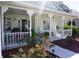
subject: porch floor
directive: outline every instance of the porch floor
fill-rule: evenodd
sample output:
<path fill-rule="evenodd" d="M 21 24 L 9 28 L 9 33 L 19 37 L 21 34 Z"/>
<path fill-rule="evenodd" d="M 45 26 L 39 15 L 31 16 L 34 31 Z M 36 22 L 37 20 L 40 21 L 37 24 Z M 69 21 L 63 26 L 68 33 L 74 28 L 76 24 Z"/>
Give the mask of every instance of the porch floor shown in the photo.
<path fill-rule="evenodd" d="M 67 39 L 63 39 L 61 40 L 57 40 L 53 42 L 54 44 L 66 49 L 67 49 L 76 53 L 79 53 L 79 41 L 73 40 L 73 41 L 68 43 L 66 40 Z"/>

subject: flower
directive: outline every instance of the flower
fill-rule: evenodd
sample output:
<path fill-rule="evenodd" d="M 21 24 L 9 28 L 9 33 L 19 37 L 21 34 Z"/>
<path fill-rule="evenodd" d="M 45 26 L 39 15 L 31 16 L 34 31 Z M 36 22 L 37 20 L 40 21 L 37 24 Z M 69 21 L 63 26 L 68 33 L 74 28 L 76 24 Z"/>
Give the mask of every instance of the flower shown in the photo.
<path fill-rule="evenodd" d="M 19 48 L 19 52 L 23 52 L 23 49 L 21 48 Z"/>
<path fill-rule="evenodd" d="M 22 54 L 22 57 L 25 58 L 26 56 L 26 54 Z"/>
<path fill-rule="evenodd" d="M 14 58 L 19 58 L 19 56 L 14 54 L 14 55 L 11 56 Z"/>

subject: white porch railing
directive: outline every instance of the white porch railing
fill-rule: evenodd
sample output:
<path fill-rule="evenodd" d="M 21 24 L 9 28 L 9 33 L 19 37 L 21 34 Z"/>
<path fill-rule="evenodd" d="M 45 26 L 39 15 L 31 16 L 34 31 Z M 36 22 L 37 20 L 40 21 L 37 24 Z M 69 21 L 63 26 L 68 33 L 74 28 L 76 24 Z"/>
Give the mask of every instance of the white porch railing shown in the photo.
<path fill-rule="evenodd" d="M 40 32 L 49 32 L 51 30 L 49 29 L 44 29 L 44 27 L 42 25 L 40 28 Z"/>
<path fill-rule="evenodd" d="M 5 45 L 4 48 L 6 47 L 13 46 L 17 46 L 15 45 L 19 44 L 23 43 L 21 44 L 26 43 L 26 41 L 25 37 L 29 36 L 29 32 L 17 32 L 13 33 L 5 33 L 5 35 L 4 33 L 5 37 L 4 41 L 5 39 L 4 44 Z"/>
<path fill-rule="evenodd" d="M 69 28 L 68 30 L 64 30 L 64 34 L 68 36 L 72 36 L 71 31 Z"/>

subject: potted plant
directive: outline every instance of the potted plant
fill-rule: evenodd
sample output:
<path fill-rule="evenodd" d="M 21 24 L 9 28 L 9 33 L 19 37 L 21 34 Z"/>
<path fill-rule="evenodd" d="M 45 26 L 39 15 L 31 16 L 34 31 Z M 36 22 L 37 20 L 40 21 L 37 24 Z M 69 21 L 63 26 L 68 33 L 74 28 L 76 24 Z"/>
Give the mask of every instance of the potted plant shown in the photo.
<path fill-rule="evenodd" d="M 43 35 L 45 39 L 48 39 L 49 37 L 49 32 L 44 32 Z"/>

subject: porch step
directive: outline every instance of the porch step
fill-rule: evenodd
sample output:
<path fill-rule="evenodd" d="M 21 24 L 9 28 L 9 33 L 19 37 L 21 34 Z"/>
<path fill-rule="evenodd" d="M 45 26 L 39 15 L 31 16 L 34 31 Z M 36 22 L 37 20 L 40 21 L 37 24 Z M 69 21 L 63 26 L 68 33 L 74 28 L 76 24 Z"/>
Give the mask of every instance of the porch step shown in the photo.
<path fill-rule="evenodd" d="M 74 52 L 63 48 L 57 45 L 56 45 L 50 49 L 48 50 L 52 53 L 53 53 L 52 50 L 55 50 L 54 54 L 55 54 L 60 57 L 63 58 L 69 58 L 77 54 L 77 53 Z"/>

